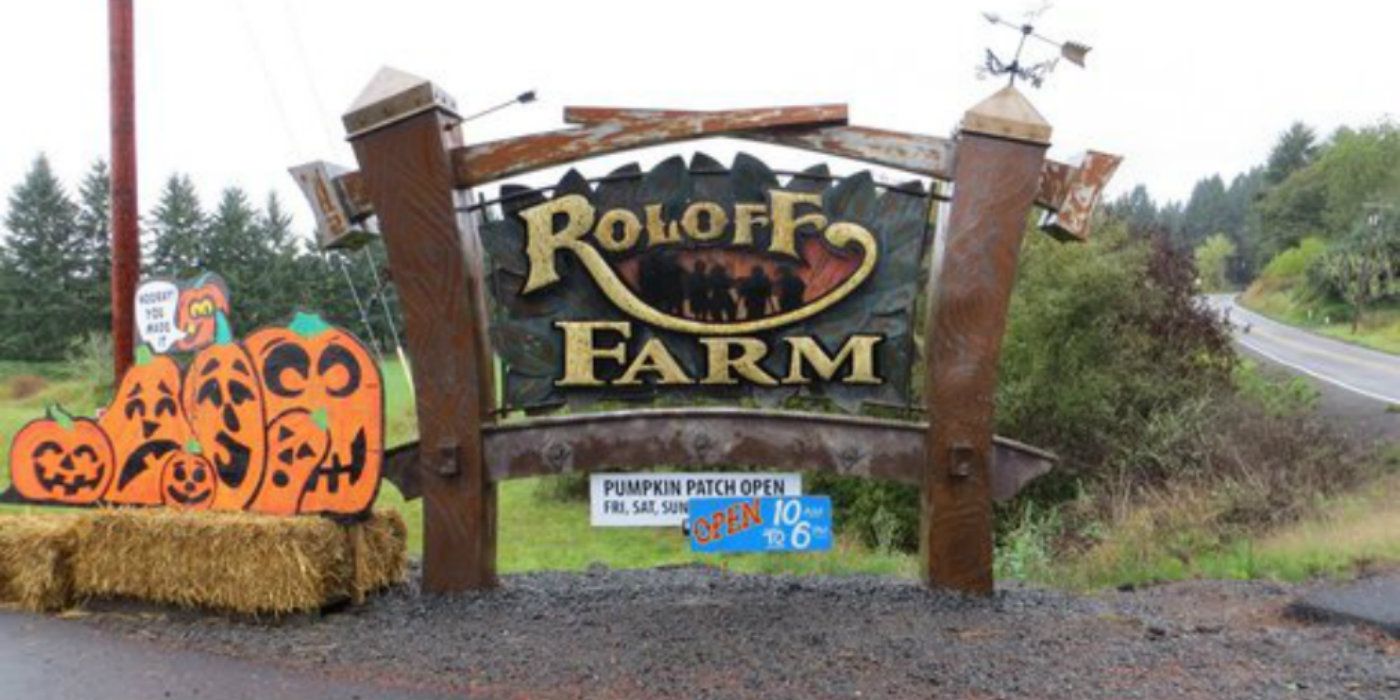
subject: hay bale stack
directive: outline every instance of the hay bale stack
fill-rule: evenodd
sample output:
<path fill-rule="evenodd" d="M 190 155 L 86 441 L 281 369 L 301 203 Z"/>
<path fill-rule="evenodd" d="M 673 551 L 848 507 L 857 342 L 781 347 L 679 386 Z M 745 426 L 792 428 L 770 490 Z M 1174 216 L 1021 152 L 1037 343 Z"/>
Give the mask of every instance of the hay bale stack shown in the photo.
<path fill-rule="evenodd" d="M 77 544 L 74 516 L 64 513 L 48 513 L 37 515 L 0 515 L 0 603 L 17 605 L 25 609 L 39 612 L 60 610 L 71 606 L 74 600 L 71 560 Z"/>
<path fill-rule="evenodd" d="M 387 511 L 382 514 L 377 512 L 369 519 L 357 526 L 344 529 L 353 564 L 350 588 L 350 600 L 356 604 L 362 603 L 368 594 L 401 583 L 406 579 L 408 570 L 407 545 L 408 535 L 406 525 L 398 511 Z"/>
<path fill-rule="evenodd" d="M 243 513 L 188 513 L 164 509 L 103 509 L 80 517 L 78 544 L 72 558 L 74 589 L 79 596 L 130 598 L 185 607 L 210 608 L 248 614 L 280 614 L 313 611 L 343 600 L 362 601 L 367 593 L 404 579 L 406 528 L 397 512 L 377 513 L 360 522 L 344 525 L 320 517 L 280 517 Z"/>

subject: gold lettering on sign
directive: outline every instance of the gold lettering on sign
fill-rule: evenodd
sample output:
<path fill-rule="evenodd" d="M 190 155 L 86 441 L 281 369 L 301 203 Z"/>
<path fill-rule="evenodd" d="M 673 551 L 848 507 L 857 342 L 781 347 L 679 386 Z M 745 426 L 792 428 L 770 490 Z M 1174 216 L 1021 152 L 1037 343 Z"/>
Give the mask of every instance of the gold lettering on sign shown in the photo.
<path fill-rule="evenodd" d="M 662 205 L 658 204 L 646 205 L 644 210 L 646 215 L 646 228 L 650 245 L 655 246 L 681 242 L 681 238 L 677 222 L 673 221 L 665 222 L 662 218 Z"/>
<path fill-rule="evenodd" d="M 718 204 L 711 202 L 693 202 L 685 211 L 682 220 L 682 227 L 688 236 L 698 241 L 709 241 L 714 240 L 722 236 L 728 223 L 728 217 L 724 211 Z M 700 225 L 700 215 L 705 214 L 709 225 L 703 229 Z"/>
<path fill-rule="evenodd" d="M 819 378 L 829 381 L 834 378 L 838 369 L 849 360 L 851 367 L 849 373 L 840 381 L 850 384 L 880 384 L 881 380 L 874 374 L 874 349 L 883 338 L 877 335 L 855 335 L 848 337 L 834 357 L 828 356 L 818 341 L 811 337 L 796 336 L 784 338 L 791 350 L 789 372 L 783 384 L 807 384 L 811 381 L 803 370 L 804 365 L 810 365 Z"/>
<path fill-rule="evenodd" d="M 839 380 L 845 383 L 878 385 L 883 382 L 875 373 L 875 349 L 884 338 L 871 334 L 857 334 L 848 338 L 834 356 L 829 355 L 815 337 L 791 336 L 782 338 L 790 354 L 787 359 L 788 374 L 778 380 L 760 364 L 768 358 L 770 349 L 764 340 L 756 337 L 700 337 L 705 365 L 697 382 L 659 337 L 648 338 L 632 356 L 627 343 L 633 336 L 631 323 L 626 321 L 559 321 L 554 324 L 563 332 L 563 377 L 555 382 L 557 387 L 639 386 L 649 381 L 655 385 L 678 386 L 696 385 L 725 386 L 749 383 L 766 386 L 811 384 L 814 377 L 835 382 L 844 366 L 848 370 Z M 603 361 L 622 369 L 621 374 L 600 371 Z M 615 334 L 621 338 L 610 344 L 598 335 L 605 333 Z M 617 377 L 603 380 L 600 375 Z"/>
<path fill-rule="evenodd" d="M 693 380 L 688 376 L 659 338 L 651 338 L 645 344 L 615 384 L 620 385 L 637 385 L 642 383 L 639 377 L 642 373 L 654 373 L 657 377 L 657 384 L 667 385 L 680 384 L 694 384 Z"/>
<path fill-rule="evenodd" d="M 879 255 L 873 234 L 857 223 L 840 221 L 831 224 L 824 214 L 813 212 L 797 215 L 798 205 L 821 206 L 819 194 L 770 190 L 769 218 L 762 217 L 761 205 L 747 204 L 736 207 L 735 245 L 753 245 L 752 226 L 772 222 L 772 235 L 768 253 L 796 257 L 796 238 L 806 227 L 837 249 L 859 248 L 861 262 L 849 276 L 819 298 L 797 308 L 750 320 L 726 322 L 699 321 L 669 314 L 647 304 L 623 282 L 598 248 L 619 254 L 641 244 L 640 224 L 634 213 L 614 209 L 603 214 L 600 222 L 592 204 L 580 194 L 565 195 L 519 212 L 527 228 L 526 252 L 530 269 L 521 294 L 528 294 L 559 282 L 556 254 L 570 252 L 579 260 L 611 303 L 629 316 L 659 328 L 695 335 L 743 335 L 783 326 L 816 316 L 853 292 L 872 274 Z M 698 241 L 711 241 L 722 235 L 729 218 L 720 206 L 711 202 L 693 202 L 683 214 L 681 222 L 663 220 L 661 204 L 645 206 L 647 241 L 649 246 L 678 244 L 683 234 Z M 563 217 L 563 224 L 556 228 L 556 219 Z M 708 222 L 701 227 L 702 213 Z"/>
<path fill-rule="evenodd" d="M 564 331 L 564 373 L 562 378 L 555 383 L 559 386 L 603 386 L 604 382 L 598 379 L 595 372 L 595 364 L 598 359 L 609 359 L 623 365 L 626 361 L 626 347 L 625 340 L 631 336 L 631 324 L 627 322 L 594 321 L 590 322 L 555 322 L 556 326 Z M 598 331 L 610 331 L 620 334 L 624 340 L 608 348 L 600 348 L 595 345 L 594 335 Z"/>
<path fill-rule="evenodd" d="M 596 234 L 602 248 L 611 252 L 621 252 L 629 249 L 635 245 L 641 233 L 642 225 L 639 219 L 631 211 L 624 209 L 613 209 L 605 213 L 598 222 Z"/>
<path fill-rule="evenodd" d="M 768 208 L 765 204 L 749 203 L 735 204 L 735 231 L 732 245 L 739 246 L 753 246 L 753 227 L 766 225 L 770 222 L 766 214 Z"/>
<path fill-rule="evenodd" d="M 555 266 L 555 253 L 563 249 L 571 250 L 582 259 L 588 256 L 598 257 L 596 250 L 580 241 L 593 227 L 595 210 L 585 197 L 575 194 L 557 198 L 520 212 L 528 227 L 527 254 L 530 262 L 528 276 L 522 292 L 527 293 L 555 283 L 560 279 Z M 560 231 L 554 231 L 553 222 L 556 214 L 566 214 L 566 224 Z"/>
<path fill-rule="evenodd" d="M 814 193 L 803 193 L 774 190 L 770 192 L 773 226 L 770 252 L 797 257 L 795 246 L 797 230 L 804 225 L 811 225 L 818 231 L 827 226 L 828 220 L 826 216 L 820 213 L 808 213 L 797 217 L 795 212 L 798 204 L 821 206 L 821 195 Z"/>
<path fill-rule="evenodd" d="M 739 381 L 731 374 L 731 370 L 750 382 L 766 386 L 776 386 L 779 382 L 762 369 L 758 363 L 767 355 L 767 348 L 763 341 L 757 338 L 740 337 L 736 338 L 702 338 L 700 342 L 707 347 L 708 367 L 709 371 L 701 383 L 712 385 L 735 385 Z M 736 357 L 730 350 L 735 348 L 740 351 Z"/>

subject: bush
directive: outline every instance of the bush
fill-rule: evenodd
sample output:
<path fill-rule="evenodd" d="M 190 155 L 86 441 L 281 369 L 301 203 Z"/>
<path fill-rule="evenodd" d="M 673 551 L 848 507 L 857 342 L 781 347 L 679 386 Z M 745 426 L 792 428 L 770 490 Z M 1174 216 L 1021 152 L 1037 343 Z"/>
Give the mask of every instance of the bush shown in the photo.
<path fill-rule="evenodd" d="M 1000 527 L 1007 532 L 1031 532 L 1021 508 L 1032 500 L 1044 505 L 1036 522 L 1058 503 L 1077 497 L 1084 481 L 1159 481 L 1201 466 L 1200 431 L 1214 396 L 1229 390 L 1234 357 L 1223 322 L 1194 300 L 1195 269 L 1190 256 L 1159 243 L 1129 238 L 1120 222 L 1101 225 L 1095 239 L 1086 245 L 1062 245 L 1036 233 L 1026 237 L 1002 352 L 997 403 L 997 432 L 1056 452 L 1063 459 L 1055 472 L 1034 486 L 1020 504 L 1003 509 Z M 918 490 L 900 485 L 822 476 L 812 480 L 812 490 L 832 495 L 839 528 L 856 534 L 869 545 L 914 549 L 918 539 Z"/>
<path fill-rule="evenodd" d="M 1234 355 L 1224 323 L 1194 298 L 1195 271 L 1190 256 L 1162 243 L 1127 238 L 1121 225 L 1103 225 L 1095 241 L 1085 246 L 1065 246 L 1038 237 L 1025 247 L 1000 365 L 1001 378 L 997 396 L 997 420 L 999 433 L 1056 451 L 1063 459 L 1050 481 L 1068 487 L 1074 480 L 1112 477 L 1161 478 L 1188 467 L 1195 457 L 1190 447 L 1192 432 L 1202 413 L 1201 403 L 1220 389 L 1229 387 Z"/>
<path fill-rule="evenodd" d="M 114 351 L 111 337 L 108 333 L 90 332 L 83 336 L 70 347 L 67 360 L 68 371 L 70 378 L 92 383 L 94 401 L 100 404 L 104 402 L 115 388 L 113 384 L 114 370 Z"/>
<path fill-rule="evenodd" d="M 809 493 L 830 495 L 832 501 L 835 524 L 840 531 L 856 536 L 866 545 L 881 552 L 900 551 L 912 551 L 918 547 L 919 494 L 917 489 L 903 484 L 840 476 L 823 473 L 807 474 L 804 480 L 804 490 Z"/>
<path fill-rule="evenodd" d="M 1261 277 L 1273 278 L 1283 280 L 1302 280 L 1311 265 L 1326 252 L 1326 244 L 1320 237 L 1310 236 L 1305 238 L 1296 246 L 1286 249 L 1270 260 L 1261 273 Z"/>

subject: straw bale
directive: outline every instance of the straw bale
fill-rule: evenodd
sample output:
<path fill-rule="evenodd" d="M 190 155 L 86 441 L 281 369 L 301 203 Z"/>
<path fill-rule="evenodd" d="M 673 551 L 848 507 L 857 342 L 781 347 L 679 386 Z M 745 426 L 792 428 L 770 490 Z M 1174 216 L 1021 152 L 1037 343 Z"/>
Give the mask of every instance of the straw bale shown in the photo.
<path fill-rule="evenodd" d="M 76 547 L 76 518 L 66 513 L 0 515 L 0 603 L 14 605 L 33 611 L 55 611 L 70 607 L 74 601 L 71 559 Z"/>
<path fill-rule="evenodd" d="M 403 580 L 404 525 L 397 513 L 374 514 L 356 523 L 340 524 L 322 517 L 285 517 L 243 513 L 194 513 L 157 509 L 97 509 L 81 516 L 77 548 L 72 557 L 74 590 L 81 597 L 119 597 L 192 608 L 207 608 L 249 614 L 281 614 L 312 611 L 346 600 L 360 602 L 371 591 Z"/>

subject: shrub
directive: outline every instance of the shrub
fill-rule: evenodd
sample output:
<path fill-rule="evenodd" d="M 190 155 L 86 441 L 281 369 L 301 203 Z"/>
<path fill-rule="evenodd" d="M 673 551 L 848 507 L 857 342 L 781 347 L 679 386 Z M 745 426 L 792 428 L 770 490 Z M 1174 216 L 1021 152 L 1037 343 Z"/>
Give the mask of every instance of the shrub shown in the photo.
<path fill-rule="evenodd" d="M 97 332 L 91 332 L 84 335 L 70 347 L 67 364 L 70 378 L 92 383 L 95 400 L 100 403 L 113 392 L 114 362 L 114 353 L 112 340 L 109 334 Z"/>
<path fill-rule="evenodd" d="M 1315 260 L 1319 259 L 1326 250 L 1326 243 L 1316 235 L 1305 238 L 1296 246 L 1288 248 L 1271 259 L 1261 273 L 1261 277 L 1289 280 L 1301 280 Z"/>

